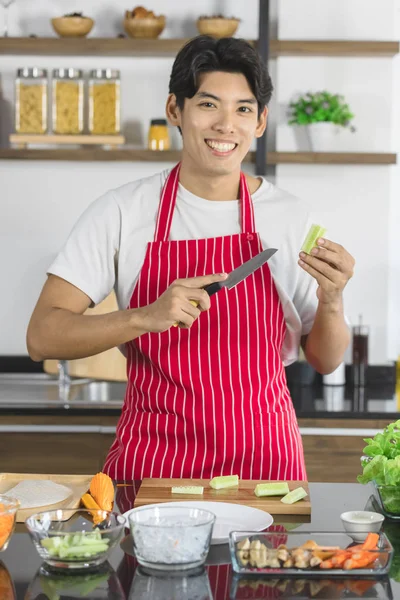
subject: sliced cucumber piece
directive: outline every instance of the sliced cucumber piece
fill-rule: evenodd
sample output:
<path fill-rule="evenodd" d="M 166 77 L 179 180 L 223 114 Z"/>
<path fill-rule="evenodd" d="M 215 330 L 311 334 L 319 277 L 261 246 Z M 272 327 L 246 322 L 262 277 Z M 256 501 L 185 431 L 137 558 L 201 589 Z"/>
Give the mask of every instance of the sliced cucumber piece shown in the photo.
<path fill-rule="evenodd" d="M 289 493 L 289 485 L 285 482 L 275 482 L 273 483 L 267 483 L 257 484 L 255 488 L 254 492 L 257 497 L 270 496 L 284 495 Z"/>
<path fill-rule="evenodd" d="M 292 504 L 304 498 L 308 495 L 304 488 L 300 487 L 293 490 L 287 494 L 282 498 L 281 497 L 281 502 L 285 503 L 286 504 Z"/>
<path fill-rule="evenodd" d="M 204 487 L 200 486 L 175 486 L 177 487 L 172 487 L 172 493 L 175 494 L 188 494 L 199 495 L 203 495 L 204 491 Z"/>
<path fill-rule="evenodd" d="M 324 236 L 327 230 L 319 225 L 313 224 L 310 229 L 302 246 L 300 250 L 308 254 L 309 254 L 313 248 L 317 246 L 316 242 L 319 238 Z"/>
<path fill-rule="evenodd" d="M 214 477 L 210 482 L 210 487 L 216 490 L 228 488 L 233 487 L 237 487 L 239 484 L 239 479 L 238 475 L 234 475 L 230 476 L 224 476 Z"/>

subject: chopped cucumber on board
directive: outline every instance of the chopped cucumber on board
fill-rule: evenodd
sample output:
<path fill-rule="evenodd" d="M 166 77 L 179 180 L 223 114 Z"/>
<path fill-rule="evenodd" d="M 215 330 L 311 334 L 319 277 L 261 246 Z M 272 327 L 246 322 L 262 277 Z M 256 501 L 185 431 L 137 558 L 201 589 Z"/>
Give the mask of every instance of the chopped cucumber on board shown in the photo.
<path fill-rule="evenodd" d="M 327 230 L 319 225 L 313 224 L 310 229 L 302 246 L 300 250 L 308 254 L 309 254 L 313 248 L 317 246 L 317 240 L 325 235 Z"/>
<path fill-rule="evenodd" d="M 271 483 L 265 483 L 257 484 L 254 492 L 257 497 L 270 496 L 285 495 L 289 493 L 289 485 L 285 482 L 275 482 Z"/>
<path fill-rule="evenodd" d="M 236 474 L 231 476 L 224 476 L 214 477 L 210 482 L 210 487 L 216 490 L 229 488 L 232 487 L 237 487 L 239 484 L 239 478 Z"/>
<path fill-rule="evenodd" d="M 282 498 L 281 497 L 281 502 L 285 503 L 286 504 L 292 504 L 304 498 L 308 495 L 304 488 L 300 487 L 293 490 L 287 494 Z"/>
<path fill-rule="evenodd" d="M 188 494 L 199 495 L 203 495 L 204 489 L 204 487 L 200 486 L 175 486 L 177 487 L 172 487 L 172 493 L 175 494 Z"/>

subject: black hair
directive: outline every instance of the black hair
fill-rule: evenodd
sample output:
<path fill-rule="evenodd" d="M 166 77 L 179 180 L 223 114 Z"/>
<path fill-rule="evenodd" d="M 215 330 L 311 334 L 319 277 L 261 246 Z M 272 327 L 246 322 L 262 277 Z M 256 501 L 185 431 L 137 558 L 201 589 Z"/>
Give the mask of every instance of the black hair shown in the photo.
<path fill-rule="evenodd" d="M 203 73 L 218 71 L 233 73 L 243 73 L 258 103 L 258 116 L 260 116 L 265 106 L 269 103 L 273 89 L 272 82 L 266 66 L 253 46 L 245 40 L 237 38 L 227 38 L 215 39 L 209 36 L 201 35 L 192 39 L 178 52 L 173 65 L 169 83 L 169 92 L 175 95 L 178 107 L 183 110 L 185 98 L 191 98 L 197 93 L 199 86 L 199 76 Z"/>

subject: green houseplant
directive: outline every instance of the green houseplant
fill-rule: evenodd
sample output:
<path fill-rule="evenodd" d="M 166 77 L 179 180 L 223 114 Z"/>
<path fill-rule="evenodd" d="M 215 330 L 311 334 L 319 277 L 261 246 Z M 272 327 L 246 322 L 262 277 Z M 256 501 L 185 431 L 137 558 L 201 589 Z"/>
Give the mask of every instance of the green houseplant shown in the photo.
<path fill-rule="evenodd" d="M 333 94 L 327 91 L 321 91 L 313 93 L 309 92 L 300 96 L 289 104 L 289 124 L 298 126 L 303 129 L 304 125 L 307 133 L 309 146 L 312 151 L 330 151 L 336 149 L 338 139 L 340 138 L 340 132 L 345 130 L 353 132 L 355 131 L 352 121 L 354 115 L 351 111 L 349 106 L 345 101 L 343 96 L 339 94 Z"/>

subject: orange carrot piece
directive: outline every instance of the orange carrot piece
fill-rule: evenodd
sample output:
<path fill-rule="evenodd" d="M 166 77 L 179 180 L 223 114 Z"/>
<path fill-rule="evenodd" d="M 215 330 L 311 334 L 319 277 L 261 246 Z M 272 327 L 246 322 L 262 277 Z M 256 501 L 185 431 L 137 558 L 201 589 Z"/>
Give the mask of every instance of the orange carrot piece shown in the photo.
<path fill-rule="evenodd" d="M 344 563 L 347 559 L 351 557 L 351 553 L 347 551 L 339 551 L 341 552 L 337 552 L 332 558 L 331 560 L 334 568 L 340 568 Z"/>
<path fill-rule="evenodd" d="M 350 558 L 346 560 L 343 566 L 345 570 L 357 569 L 366 567 L 373 563 L 374 561 L 379 555 L 378 553 L 368 552 L 363 553 L 356 553 Z"/>
<path fill-rule="evenodd" d="M 111 511 L 113 506 L 114 496 L 114 487 L 111 478 L 107 475 L 101 472 L 93 477 L 91 481 L 89 490 L 91 495 L 97 504 L 102 510 L 106 510 Z"/>
<path fill-rule="evenodd" d="M 370 532 L 362 545 L 362 549 L 365 550 L 372 550 L 376 548 L 379 540 L 379 534 Z"/>

